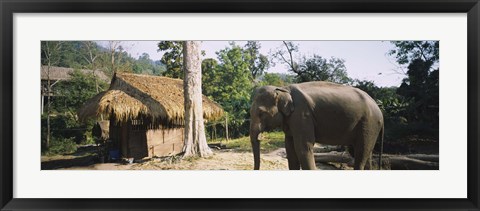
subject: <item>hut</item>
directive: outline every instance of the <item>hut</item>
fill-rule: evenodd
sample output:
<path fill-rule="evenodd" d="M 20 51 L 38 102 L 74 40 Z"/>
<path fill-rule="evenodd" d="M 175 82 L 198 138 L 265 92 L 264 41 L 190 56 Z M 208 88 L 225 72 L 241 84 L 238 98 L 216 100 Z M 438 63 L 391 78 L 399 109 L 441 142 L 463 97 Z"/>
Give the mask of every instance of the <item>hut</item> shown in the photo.
<path fill-rule="evenodd" d="M 62 81 L 68 81 L 71 79 L 71 75 L 75 69 L 71 68 L 52 66 L 41 66 L 41 109 L 42 115 L 44 112 L 44 108 L 46 104 L 46 99 L 50 94 L 50 97 L 59 97 L 52 89 L 49 94 L 48 90 L 48 81 L 50 81 L 50 86 L 53 87 L 57 82 Z M 103 73 L 103 71 L 98 70 L 78 69 L 81 73 L 86 74 L 94 74 L 99 80 L 107 82 L 111 79 Z"/>
<path fill-rule="evenodd" d="M 78 114 L 80 120 L 82 121 L 90 117 L 102 115 L 110 121 L 109 128 L 109 138 L 112 142 L 114 147 L 120 150 L 122 157 L 139 159 L 147 157 L 172 155 L 180 153 L 184 145 L 183 140 L 184 131 L 183 127 L 184 115 L 184 102 L 183 81 L 166 77 L 132 74 L 128 73 L 115 73 L 112 79 L 108 90 L 100 93 L 89 100 L 79 109 Z M 223 116 L 223 110 L 219 105 L 203 96 L 203 114 L 206 121 L 218 119 Z"/>

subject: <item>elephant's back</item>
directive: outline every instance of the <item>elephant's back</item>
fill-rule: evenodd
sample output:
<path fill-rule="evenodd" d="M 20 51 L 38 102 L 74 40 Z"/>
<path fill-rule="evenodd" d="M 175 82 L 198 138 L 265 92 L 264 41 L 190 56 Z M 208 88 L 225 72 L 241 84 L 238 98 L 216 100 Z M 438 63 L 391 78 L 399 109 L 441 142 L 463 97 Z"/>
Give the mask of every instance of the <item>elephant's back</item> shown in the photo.
<path fill-rule="evenodd" d="M 361 90 L 350 86 L 326 82 L 310 82 L 300 84 L 291 88 L 296 90 L 304 96 L 300 97 L 298 96 L 297 100 L 302 101 L 301 98 L 304 98 L 307 105 L 314 113 L 317 126 L 324 129 L 316 132 L 316 137 L 328 142 L 330 140 L 342 141 L 337 138 L 338 134 L 351 134 L 359 122 L 367 120 L 372 121 L 383 121 L 382 114 L 376 103 L 368 94 Z M 350 138 L 344 137 L 340 139 L 346 141 Z"/>
<path fill-rule="evenodd" d="M 298 84 L 293 85 L 295 88 L 300 90 L 308 95 L 322 94 L 325 95 L 331 95 L 334 97 L 345 97 L 353 99 L 357 98 L 360 99 L 365 97 L 369 97 L 369 95 L 361 90 L 352 86 L 322 81 L 313 81 L 311 82 L 306 82 Z"/>
<path fill-rule="evenodd" d="M 368 103 L 375 103 L 375 101 L 365 92 L 357 88 L 351 86 L 328 82 L 319 81 L 310 82 L 302 83 L 294 85 L 293 89 L 299 90 L 308 98 L 312 98 L 312 102 L 320 101 L 326 105 L 333 104 L 341 104 L 353 104 L 360 105 Z"/>
<path fill-rule="evenodd" d="M 344 114 L 352 117 L 357 116 L 373 115 L 383 119 L 381 111 L 373 98 L 365 92 L 357 88 L 351 86 L 321 81 L 315 81 L 313 82 L 309 82 L 291 85 L 290 89 L 294 92 L 298 92 L 297 100 L 303 101 L 304 100 L 311 109 L 318 112 L 330 114 L 332 113 L 337 114 Z M 292 95 L 292 97 L 296 97 Z"/>

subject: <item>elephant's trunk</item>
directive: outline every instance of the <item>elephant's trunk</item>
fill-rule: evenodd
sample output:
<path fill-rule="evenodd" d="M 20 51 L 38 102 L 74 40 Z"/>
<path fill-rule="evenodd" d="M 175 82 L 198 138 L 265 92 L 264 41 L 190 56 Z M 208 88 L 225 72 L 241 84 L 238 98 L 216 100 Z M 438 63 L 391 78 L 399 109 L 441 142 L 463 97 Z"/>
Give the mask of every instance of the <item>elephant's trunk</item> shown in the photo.
<path fill-rule="evenodd" d="M 261 133 L 257 130 L 252 130 L 251 128 L 250 133 L 250 137 L 253 151 L 254 159 L 254 170 L 259 170 L 260 166 L 260 144 L 258 138 L 259 133 Z"/>

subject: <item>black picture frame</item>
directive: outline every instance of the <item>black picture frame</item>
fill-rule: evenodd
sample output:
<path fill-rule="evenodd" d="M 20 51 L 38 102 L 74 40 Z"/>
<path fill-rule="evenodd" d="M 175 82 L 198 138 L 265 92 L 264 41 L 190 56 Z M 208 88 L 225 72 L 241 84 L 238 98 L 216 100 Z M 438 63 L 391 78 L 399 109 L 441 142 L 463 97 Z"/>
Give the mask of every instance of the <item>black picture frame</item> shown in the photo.
<path fill-rule="evenodd" d="M 0 97 L 2 101 L 0 109 L 0 135 L 1 139 L 0 146 L 1 165 L 0 170 L 0 206 L 2 210 L 64 210 L 68 209 L 87 210 L 117 210 L 121 209 L 142 210 L 299 210 L 309 209 L 314 210 L 365 210 L 380 209 L 415 210 L 419 209 L 428 210 L 479 210 L 479 162 L 478 125 L 479 63 L 480 59 L 479 48 L 479 21 L 480 5 L 478 0 L 385 0 L 381 1 L 375 0 L 257 0 L 146 0 L 139 1 L 131 0 L 102 0 L 98 1 L 88 0 L 0 0 L 1 22 L 1 37 L 0 41 L 1 55 L 0 59 L 1 71 Z M 13 91 L 13 13 L 203 13 L 201 12 L 222 13 L 276 13 L 280 12 L 297 13 L 467 13 L 468 37 L 468 182 L 468 197 L 464 199 L 81 199 L 23 199 L 13 198 L 13 158 L 12 154 L 13 138 Z"/>

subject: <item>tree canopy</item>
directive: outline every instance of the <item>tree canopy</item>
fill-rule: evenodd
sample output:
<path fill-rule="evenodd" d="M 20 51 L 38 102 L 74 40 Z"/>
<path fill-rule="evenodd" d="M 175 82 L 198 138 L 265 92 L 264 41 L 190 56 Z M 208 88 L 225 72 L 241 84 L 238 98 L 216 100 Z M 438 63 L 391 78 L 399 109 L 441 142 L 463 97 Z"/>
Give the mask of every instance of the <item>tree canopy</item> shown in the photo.
<path fill-rule="evenodd" d="M 261 48 L 259 41 L 247 41 L 247 43 L 244 47 L 245 54 L 244 55 L 245 59 L 249 64 L 249 68 L 252 75 L 252 78 L 255 79 L 264 74 L 265 70 L 269 68 L 269 62 L 268 57 L 264 55 L 259 53 L 259 49 Z"/>
<path fill-rule="evenodd" d="M 233 130 L 233 135 L 238 135 L 242 127 L 246 127 L 245 120 L 248 118 L 250 97 L 253 88 L 252 77 L 249 67 L 250 63 L 244 59 L 245 55 L 245 51 L 239 46 L 232 43 L 230 46 L 217 52 L 219 64 L 214 68 L 215 72 L 214 79 L 207 79 L 205 87 L 209 86 L 215 88 L 204 90 L 204 94 L 211 97 L 223 107 L 230 117 L 232 128 L 236 128 L 238 130 Z"/>
<path fill-rule="evenodd" d="M 395 49 L 390 50 L 387 54 L 395 56 L 397 63 L 402 65 L 409 64 L 413 62 L 413 60 L 420 59 L 427 62 L 435 63 L 439 61 L 439 41 L 392 41 L 391 43 L 395 45 Z"/>
<path fill-rule="evenodd" d="M 350 83 L 352 80 L 348 77 L 346 68 L 344 64 L 345 60 L 333 57 L 328 60 L 318 55 L 313 55 L 313 57 L 309 58 L 304 57 L 302 61 L 299 66 L 295 72 L 297 74 L 296 78 L 297 82 L 320 81 L 327 81 L 336 83 L 345 84 Z"/>
<path fill-rule="evenodd" d="M 164 51 L 164 53 L 160 61 L 164 64 L 166 65 L 166 69 L 162 76 L 165 76 L 175 78 L 179 78 L 183 79 L 183 72 L 182 68 L 183 62 L 183 49 L 182 42 L 180 41 L 160 41 L 158 44 L 158 51 Z"/>
<path fill-rule="evenodd" d="M 321 81 L 326 81 L 344 84 L 352 83 L 352 79 L 348 77 L 344 59 L 332 57 L 327 59 L 315 54 L 312 56 L 308 56 L 304 55 L 299 58 L 294 55 L 299 52 L 299 46 L 291 41 L 283 41 L 284 46 L 280 47 L 272 53 L 272 57 L 282 64 L 286 65 L 289 71 L 295 74 L 296 82 Z"/>

